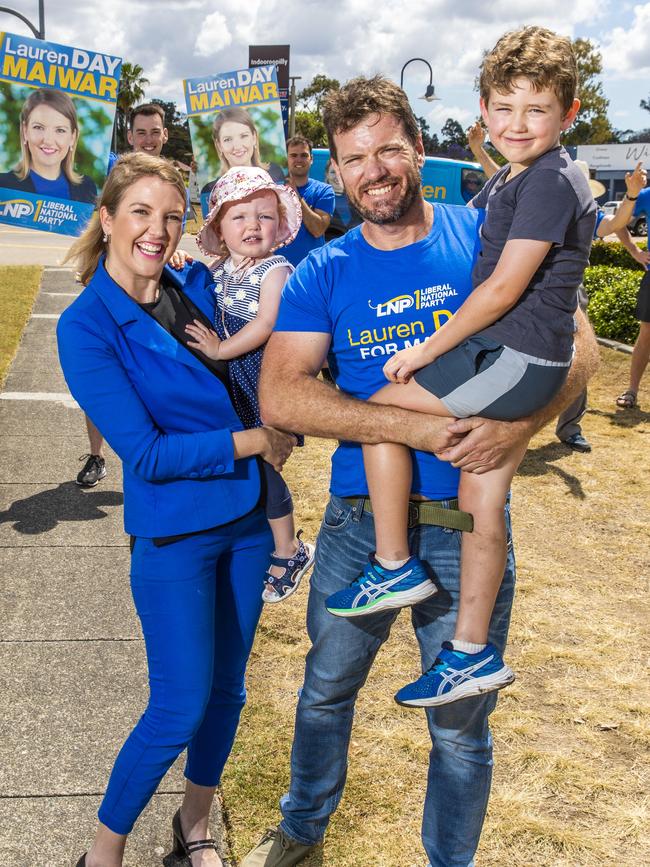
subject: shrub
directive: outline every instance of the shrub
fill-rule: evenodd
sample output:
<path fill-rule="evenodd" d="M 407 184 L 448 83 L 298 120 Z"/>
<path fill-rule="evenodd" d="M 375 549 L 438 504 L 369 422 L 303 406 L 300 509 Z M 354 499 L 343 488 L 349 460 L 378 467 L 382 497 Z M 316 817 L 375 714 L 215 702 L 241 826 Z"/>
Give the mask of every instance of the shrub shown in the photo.
<path fill-rule="evenodd" d="M 619 242 L 606 242 L 601 240 L 593 241 L 589 262 L 591 266 L 598 266 L 603 265 L 623 268 L 633 270 L 643 270 L 642 266 L 634 260 L 623 245 Z M 637 244 L 637 246 L 645 248 L 644 244 Z"/>
<path fill-rule="evenodd" d="M 606 338 L 633 345 L 639 331 L 639 324 L 635 315 L 636 299 L 641 276 L 638 271 L 626 268 L 601 265 L 586 268 L 584 278 L 584 282 L 589 298 L 588 315 L 597 335 Z"/>

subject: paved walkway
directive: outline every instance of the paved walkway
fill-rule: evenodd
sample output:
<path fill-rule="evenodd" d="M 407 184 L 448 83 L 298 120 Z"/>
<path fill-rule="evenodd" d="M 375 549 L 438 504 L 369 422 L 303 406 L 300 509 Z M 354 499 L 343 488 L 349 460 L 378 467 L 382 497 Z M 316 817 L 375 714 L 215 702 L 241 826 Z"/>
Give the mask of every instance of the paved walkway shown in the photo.
<path fill-rule="evenodd" d="M 94 489 L 83 491 L 74 484 L 80 457 L 88 449 L 82 412 L 70 397 L 58 364 L 55 335 L 57 317 L 79 291 L 70 270 L 47 266 L 33 312 L 0 397 L 0 635 L 0 864 L 4 867 L 66 867 L 74 865 L 92 838 L 96 812 L 115 753 L 142 711 L 147 694 L 145 650 L 130 597 L 128 543 L 122 527 L 122 496 L 119 460 L 109 451 L 107 478 Z M 130 837 L 124 867 L 159 867 L 171 844 L 170 822 L 183 788 L 181 760 L 167 776 Z M 219 816 L 215 816 L 212 833 L 220 834 Z M 167 867 L 189 863 L 166 858 Z"/>

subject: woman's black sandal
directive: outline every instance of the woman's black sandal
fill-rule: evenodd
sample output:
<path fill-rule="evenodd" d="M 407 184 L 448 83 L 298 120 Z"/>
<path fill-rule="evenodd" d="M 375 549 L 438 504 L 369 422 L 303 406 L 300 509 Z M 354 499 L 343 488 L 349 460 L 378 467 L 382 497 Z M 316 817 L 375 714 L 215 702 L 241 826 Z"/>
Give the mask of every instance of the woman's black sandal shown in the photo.
<path fill-rule="evenodd" d="M 192 854 L 201 850 L 211 848 L 218 853 L 217 845 L 215 840 L 210 838 L 202 840 L 198 840 L 187 842 L 184 837 L 182 830 L 180 818 L 180 808 L 174 815 L 172 821 L 173 843 L 173 854 L 177 856 L 186 856 L 191 860 Z"/>

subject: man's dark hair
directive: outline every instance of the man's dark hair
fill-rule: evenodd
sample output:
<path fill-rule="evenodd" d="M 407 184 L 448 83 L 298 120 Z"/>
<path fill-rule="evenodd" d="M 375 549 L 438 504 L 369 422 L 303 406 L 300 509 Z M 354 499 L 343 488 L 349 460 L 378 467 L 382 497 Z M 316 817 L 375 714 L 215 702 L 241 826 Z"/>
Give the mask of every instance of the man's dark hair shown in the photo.
<path fill-rule="evenodd" d="M 312 152 L 313 146 L 311 141 L 305 137 L 300 135 L 296 135 L 287 140 L 286 144 L 287 150 L 292 146 L 305 145 L 308 147 L 310 155 Z"/>
<path fill-rule="evenodd" d="M 137 106 L 130 110 L 128 126 L 132 131 L 134 117 L 138 115 L 150 116 L 157 115 L 160 117 L 164 129 L 165 126 L 165 113 L 163 108 L 159 104 L 153 103 L 145 103 Z"/>
<path fill-rule="evenodd" d="M 377 75 L 371 78 L 359 77 L 351 80 L 338 90 L 331 91 L 325 97 L 323 104 L 323 121 L 327 132 L 330 151 L 333 158 L 337 158 L 334 140 L 334 134 L 348 131 L 370 115 L 377 114 L 391 114 L 401 122 L 408 140 L 415 146 L 420 135 L 420 128 L 404 91 L 392 81 L 381 75 Z"/>

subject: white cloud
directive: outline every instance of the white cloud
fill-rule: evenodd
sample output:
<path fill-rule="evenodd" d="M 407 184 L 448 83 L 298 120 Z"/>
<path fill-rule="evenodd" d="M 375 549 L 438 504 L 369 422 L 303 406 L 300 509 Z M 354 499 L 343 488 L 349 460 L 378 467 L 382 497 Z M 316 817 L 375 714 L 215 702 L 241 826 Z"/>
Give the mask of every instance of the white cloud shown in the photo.
<path fill-rule="evenodd" d="M 213 12 L 205 18 L 200 26 L 198 35 L 195 44 L 195 49 L 198 55 L 204 57 L 213 57 L 232 43 L 233 39 L 228 26 L 227 20 L 221 12 Z"/>
<path fill-rule="evenodd" d="M 634 6 L 634 18 L 629 28 L 621 27 L 616 27 L 603 38 L 602 51 L 605 71 L 614 77 L 637 78 L 647 78 L 650 73 L 650 3 Z"/>

